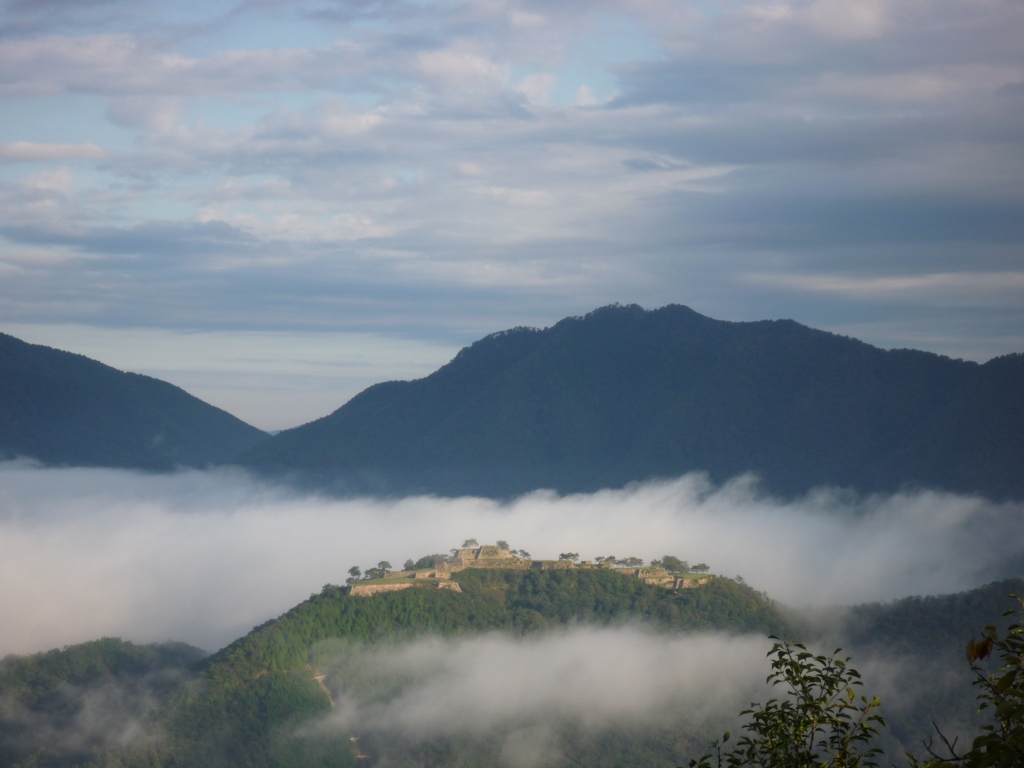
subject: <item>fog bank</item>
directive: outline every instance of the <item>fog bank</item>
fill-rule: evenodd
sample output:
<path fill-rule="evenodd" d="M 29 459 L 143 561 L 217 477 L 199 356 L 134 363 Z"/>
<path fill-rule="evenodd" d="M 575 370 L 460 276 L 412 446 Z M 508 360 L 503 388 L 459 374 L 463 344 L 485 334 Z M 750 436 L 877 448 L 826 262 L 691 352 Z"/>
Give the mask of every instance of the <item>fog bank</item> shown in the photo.
<path fill-rule="evenodd" d="M 1024 540 L 1021 505 L 994 504 L 983 499 L 928 491 L 863 498 L 822 490 L 795 502 L 781 501 L 762 494 L 748 477 L 715 489 L 701 475 L 566 498 L 540 491 L 506 504 L 478 498 L 331 499 L 270 486 L 237 471 L 189 471 L 165 476 L 104 469 L 48 469 L 11 461 L 0 467 L 0 653 L 36 651 L 107 635 L 143 642 L 178 639 L 213 650 L 331 583 L 342 583 L 350 565 L 370 566 L 385 558 L 397 567 L 407 558 L 445 551 L 471 536 L 484 543 L 504 539 L 538 557 L 553 558 L 569 550 L 587 559 L 600 555 L 659 557 L 666 553 L 710 565 L 713 573 L 742 577 L 777 600 L 792 604 L 848 603 L 963 590 L 1001 576 L 1020 574 Z"/>
<path fill-rule="evenodd" d="M 389 646 L 352 649 L 335 654 L 326 682 L 335 689 L 336 707 L 331 719 L 358 733 L 368 730 L 395 731 L 418 737 L 484 733 L 493 728 L 515 729 L 555 722 L 593 730 L 615 726 L 659 727 L 725 715 L 732 716 L 763 689 L 768 666 L 765 656 L 772 642 L 761 636 L 732 636 L 721 633 L 669 635 L 646 632 L 637 627 L 601 628 L 579 627 L 520 639 L 499 633 L 455 640 L 430 638 Z M 331 656 L 331 642 L 314 651 L 322 656 Z"/>

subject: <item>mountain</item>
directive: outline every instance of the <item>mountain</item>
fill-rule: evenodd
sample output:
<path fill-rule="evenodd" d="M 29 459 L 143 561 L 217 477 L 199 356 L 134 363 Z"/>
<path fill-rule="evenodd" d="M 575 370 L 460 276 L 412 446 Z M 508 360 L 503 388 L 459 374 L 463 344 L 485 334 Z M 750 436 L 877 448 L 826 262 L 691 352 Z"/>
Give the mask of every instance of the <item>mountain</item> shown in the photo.
<path fill-rule="evenodd" d="M 0 661 L 0 767 L 45 768 L 348 768 L 375 765 L 448 768 L 501 764 L 670 768 L 681 764 L 726 728 L 736 729 L 735 711 L 705 723 L 675 709 L 660 719 L 590 727 L 543 709 L 546 725 L 540 732 L 522 720 L 531 699 L 505 687 L 516 676 L 489 652 L 497 638 L 518 638 L 522 648 L 566 637 L 565 628 L 647 626 L 646 636 L 670 642 L 679 634 L 705 630 L 800 637 L 813 649 L 832 650 L 839 641 L 864 675 L 864 694 L 880 695 L 891 730 L 881 741 L 890 757 L 921 748 L 936 722 L 948 734 L 968 737 L 978 732 L 974 688 L 963 654 L 964 643 L 1013 604 L 1005 594 L 1024 590 L 1024 580 L 1011 579 L 955 595 L 917 597 L 844 609 L 830 616 L 824 634 L 782 615 L 769 599 L 744 584 L 720 577 L 697 589 L 667 590 L 609 569 L 545 570 L 477 569 L 452 574 L 462 591 L 421 587 L 360 597 L 332 585 L 211 656 L 181 643 L 141 646 L 110 638 L 30 656 L 10 656 Z M 446 684 L 488 659 L 495 666 L 493 679 L 465 676 L 476 688 L 470 701 L 512 701 L 506 722 L 463 726 L 445 735 L 395 716 L 394 702 L 414 702 L 439 713 L 468 711 L 443 696 L 467 695 L 466 689 Z M 524 734 L 552 752 L 552 759 L 510 760 L 504 750 Z M 616 689 L 593 691 L 596 712 L 606 697 L 639 697 L 625 671 Z M 600 657 L 613 669 L 633 669 L 630 658 Z M 349 725 L 360 722 L 357 743 Z M 723 687 L 735 685 L 723 669 Z M 351 719 L 356 708 L 370 717 Z M 387 725 L 373 721 L 391 712 Z M 707 691 L 709 708 L 718 691 Z M 440 698 L 421 699 L 425 690 Z"/>
<path fill-rule="evenodd" d="M 380 668 L 381 659 L 373 659 L 373 648 L 387 649 L 416 638 L 451 639 L 495 631 L 514 636 L 533 635 L 575 624 L 613 626 L 635 621 L 663 631 L 723 630 L 735 632 L 783 633 L 788 626 L 769 599 L 749 587 L 722 577 L 701 588 L 671 591 L 610 570 L 479 570 L 462 571 L 451 576 L 462 590 L 416 588 L 359 598 L 332 584 L 277 619 L 259 627 L 204 661 L 200 683 L 170 716 L 170 730 L 178 765 L 211 768 L 221 766 L 350 765 L 349 733 L 338 727 L 324 731 L 302 725 L 328 716 L 335 703 L 331 696 L 348 693 L 371 702 L 393 698 L 403 686 L 416 679 L 414 670 L 406 669 L 397 680 Z M 456 766 L 499 763 L 492 740 L 489 754 L 466 757 L 466 751 L 480 747 L 459 741 L 421 739 L 407 745 L 393 732 L 360 735 L 360 747 L 373 750 L 378 764 L 423 765 L 422 743 L 440 751 L 426 764 Z M 659 758 L 645 763 L 635 755 L 618 765 L 678 766 L 681 756 L 677 739 L 658 744 Z M 586 761 L 571 760 L 563 765 L 594 765 Z"/>
<path fill-rule="evenodd" d="M 122 372 L 83 356 L 25 342 L 0 333 L 0 457 L 29 456 L 51 465 L 93 466 L 162 469 L 178 465 L 197 466 L 228 461 L 267 438 L 265 433 L 167 383 L 144 375 Z"/>
<path fill-rule="evenodd" d="M 206 653 L 183 643 L 139 645 L 113 638 L 108 638 L 28 656 L 9 656 L 0 660 L 0 766 L 10 767 L 131 766 L 159 766 L 156 735 L 166 706 L 184 683 L 193 677 L 192 668 Z"/>
<path fill-rule="evenodd" d="M 788 624 L 768 598 L 745 585 L 721 577 L 702 587 L 672 591 L 608 569 L 525 571 L 480 569 L 453 574 L 462 591 L 419 587 L 361 598 L 332 585 L 197 664 L 201 652 L 179 644 L 140 646 L 109 639 L 26 657 L 8 657 L 0 662 L 0 766 L 43 768 L 347 768 L 358 764 L 351 735 L 342 724 L 328 721 L 340 693 L 385 700 L 417 677 L 387 675 L 374 655 L 416 638 L 444 642 L 497 631 L 507 637 L 534 636 L 576 624 L 616 626 L 635 621 L 662 632 L 709 629 L 754 633 L 784 632 Z M 564 765 L 679 765 L 681 738 L 677 729 L 650 744 L 645 733 L 605 734 L 607 752 L 599 763 L 590 762 L 593 744 Z M 486 753 L 480 764 L 497 764 L 493 742 L 482 746 L 471 739 L 429 741 L 426 748 L 441 751 L 429 765 L 461 766 L 472 749 Z M 390 750 L 399 764 L 423 765 L 417 744 L 366 736 L 359 748 Z"/>
<path fill-rule="evenodd" d="M 1008 595 L 1024 595 L 1024 578 L 1010 578 L 957 594 L 906 597 L 886 604 L 875 603 L 822 612 L 802 633 L 818 648 L 842 647 L 865 677 L 865 690 L 881 696 L 889 726 L 889 755 L 909 748 L 922 754 L 921 744 L 936 737 L 936 724 L 948 737 L 960 737 L 960 744 L 969 744 L 986 718 L 978 713 L 976 685 L 964 653 L 968 640 L 980 637 L 983 626 L 995 624 L 1004 635 L 1009 624 L 1020 619 L 1002 616 L 1007 610 L 1022 607 Z"/>
<path fill-rule="evenodd" d="M 914 350 L 882 350 L 857 340 L 805 327 L 791 320 L 725 323 L 675 305 L 647 312 L 638 306 L 609 306 L 545 329 L 515 328 L 478 340 L 433 374 L 417 381 L 393 381 L 372 386 L 326 417 L 278 435 L 241 455 L 241 464 L 343 492 L 470 494 L 505 497 L 544 487 L 566 492 L 586 492 L 656 477 L 705 470 L 716 483 L 746 472 L 759 473 L 769 490 L 789 496 L 824 483 L 864 491 L 890 491 L 909 485 L 1024 499 L 1024 354 L 1007 355 L 981 365 Z"/>

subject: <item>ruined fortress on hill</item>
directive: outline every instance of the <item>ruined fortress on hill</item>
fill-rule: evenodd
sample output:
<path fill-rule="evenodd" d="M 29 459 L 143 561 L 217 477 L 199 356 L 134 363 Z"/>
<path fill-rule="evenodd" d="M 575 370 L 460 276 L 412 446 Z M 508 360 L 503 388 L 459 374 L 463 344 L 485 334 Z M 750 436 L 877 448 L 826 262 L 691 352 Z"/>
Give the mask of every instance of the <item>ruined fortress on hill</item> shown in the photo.
<path fill-rule="evenodd" d="M 386 577 L 352 585 L 349 589 L 349 595 L 366 596 L 416 587 L 448 589 L 458 592 L 462 591 L 457 581 L 452 580 L 452 574 L 468 569 L 480 568 L 495 569 L 537 570 L 603 569 L 613 570 L 623 575 L 640 579 L 645 583 L 669 589 L 695 588 L 709 583 L 714 576 L 699 574 L 671 574 L 663 568 L 649 567 L 616 567 L 609 562 L 597 564 L 585 560 L 578 563 L 571 560 L 535 560 L 518 557 L 509 550 L 493 545 L 487 545 L 476 548 L 458 548 L 452 557 L 442 562 L 437 562 L 434 567 L 420 570 L 387 572 Z"/>

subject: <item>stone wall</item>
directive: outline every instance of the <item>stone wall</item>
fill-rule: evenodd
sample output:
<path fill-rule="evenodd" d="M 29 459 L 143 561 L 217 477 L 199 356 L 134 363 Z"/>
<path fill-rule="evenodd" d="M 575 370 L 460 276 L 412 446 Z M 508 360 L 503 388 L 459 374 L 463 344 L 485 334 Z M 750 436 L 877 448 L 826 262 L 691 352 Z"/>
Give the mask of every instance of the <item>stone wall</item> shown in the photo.
<path fill-rule="evenodd" d="M 676 589 L 683 588 L 693 588 L 701 586 L 710 582 L 713 577 L 707 576 L 703 576 L 701 577 L 681 577 L 676 580 L 675 587 Z"/>
<path fill-rule="evenodd" d="M 404 582 L 376 584 L 354 584 L 350 589 L 349 594 L 355 596 L 370 596 L 381 593 L 398 591 L 415 586 L 412 581 Z"/>
<path fill-rule="evenodd" d="M 531 566 L 533 569 L 540 570 L 564 570 L 576 568 L 576 564 L 568 560 L 552 560 L 550 561 L 532 561 Z"/>
<path fill-rule="evenodd" d="M 528 568 L 531 562 L 512 555 L 511 551 L 503 549 L 493 545 L 488 545 L 473 549 L 463 548 L 456 550 L 456 554 L 449 560 L 446 566 L 449 571 L 454 572 L 467 568 L 510 568 L 515 569 Z"/>
<path fill-rule="evenodd" d="M 350 586 L 349 595 L 369 597 L 376 594 L 399 591 L 413 587 L 430 589 L 430 585 L 411 579 L 406 581 L 388 583 L 366 584 L 357 584 Z M 458 592 L 462 592 L 460 585 L 456 582 L 449 580 L 442 580 L 434 583 L 432 588 L 441 589 L 446 589 Z"/>

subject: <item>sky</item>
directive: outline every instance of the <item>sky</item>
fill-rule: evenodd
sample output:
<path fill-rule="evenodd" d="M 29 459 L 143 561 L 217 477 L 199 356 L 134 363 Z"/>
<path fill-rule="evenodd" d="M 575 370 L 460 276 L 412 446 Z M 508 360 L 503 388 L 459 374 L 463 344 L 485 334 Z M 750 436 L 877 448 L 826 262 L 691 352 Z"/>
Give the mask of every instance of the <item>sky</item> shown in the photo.
<path fill-rule="evenodd" d="M 246 0 L 1 0 L 0 5 L 0 331 L 166 379 L 264 429 L 282 429 L 325 415 L 372 381 L 424 376 L 477 337 L 517 325 L 545 326 L 609 303 L 682 304 L 724 321 L 788 318 L 887 347 L 914 347 L 979 361 L 1024 348 L 1024 5 L 1014 0 Z"/>

